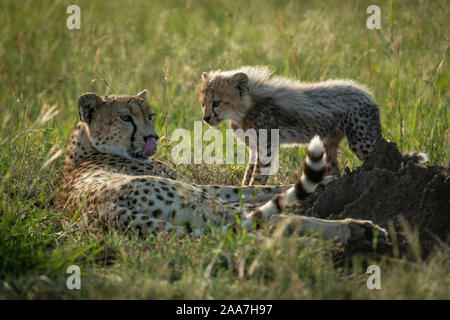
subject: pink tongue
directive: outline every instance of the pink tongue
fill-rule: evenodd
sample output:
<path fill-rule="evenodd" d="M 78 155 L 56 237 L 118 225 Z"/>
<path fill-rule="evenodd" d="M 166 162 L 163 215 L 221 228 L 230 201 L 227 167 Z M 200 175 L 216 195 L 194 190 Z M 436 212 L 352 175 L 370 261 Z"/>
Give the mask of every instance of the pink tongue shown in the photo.
<path fill-rule="evenodd" d="M 155 154 L 157 150 L 157 147 L 156 142 L 154 138 L 148 138 L 146 141 L 143 153 L 144 156 L 149 157 Z"/>

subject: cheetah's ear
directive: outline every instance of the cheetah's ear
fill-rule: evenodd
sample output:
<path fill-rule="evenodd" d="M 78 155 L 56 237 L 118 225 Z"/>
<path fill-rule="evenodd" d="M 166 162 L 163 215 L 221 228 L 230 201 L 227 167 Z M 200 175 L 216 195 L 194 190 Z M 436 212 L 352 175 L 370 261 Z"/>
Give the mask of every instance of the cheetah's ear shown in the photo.
<path fill-rule="evenodd" d="M 204 80 L 208 79 L 208 73 L 207 72 L 203 72 L 202 75 L 202 79 Z"/>
<path fill-rule="evenodd" d="M 143 90 L 136 95 L 136 96 L 145 100 L 146 102 L 147 100 L 147 90 L 145 89 Z"/>
<path fill-rule="evenodd" d="M 77 104 L 80 122 L 81 121 L 89 124 L 91 121 L 93 112 L 97 106 L 104 102 L 104 101 L 101 97 L 94 93 L 85 93 L 78 98 Z"/>
<path fill-rule="evenodd" d="M 235 74 L 234 74 L 231 79 L 232 83 L 236 86 L 235 87 L 239 92 L 240 96 L 244 96 L 244 95 L 248 94 L 249 88 L 248 83 L 249 85 L 249 79 L 247 75 L 244 73 L 240 72 Z"/>

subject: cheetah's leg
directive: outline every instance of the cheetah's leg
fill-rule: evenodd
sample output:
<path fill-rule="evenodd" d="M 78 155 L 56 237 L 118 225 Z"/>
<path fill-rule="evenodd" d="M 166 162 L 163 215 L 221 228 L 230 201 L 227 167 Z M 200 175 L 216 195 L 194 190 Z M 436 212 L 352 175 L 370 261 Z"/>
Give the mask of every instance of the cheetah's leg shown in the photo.
<path fill-rule="evenodd" d="M 247 186 L 241 187 L 218 185 L 194 185 L 210 195 L 217 197 L 227 202 L 240 202 L 241 200 L 245 202 L 262 202 L 270 200 L 271 198 L 289 188 L 292 185 L 282 186 Z"/>
<path fill-rule="evenodd" d="M 265 185 L 269 177 L 269 172 L 273 164 L 272 161 L 263 162 L 261 156 L 264 155 L 268 159 L 272 160 L 272 139 L 270 131 L 269 131 L 266 138 L 266 141 L 260 141 L 260 136 L 258 133 L 258 139 L 256 157 L 256 164 L 254 168 L 252 177 L 249 185 Z"/>
<path fill-rule="evenodd" d="M 300 234 L 319 234 L 325 239 L 336 240 L 353 249 L 359 249 L 372 250 L 374 237 L 376 237 L 377 247 L 383 250 L 391 246 L 387 231 L 379 226 L 367 220 L 346 219 L 342 220 L 327 220 L 304 216 L 286 215 L 279 215 L 271 217 L 271 223 L 285 223 L 287 231 L 291 233 L 296 232 Z"/>
<path fill-rule="evenodd" d="M 345 131 L 350 149 L 355 153 L 360 160 L 364 161 L 369 154 L 374 150 L 377 141 L 382 138 L 380 121 L 378 107 L 375 105 L 363 105 L 358 114 L 350 118 L 350 124 Z"/>
<path fill-rule="evenodd" d="M 271 163 L 266 164 L 262 164 L 260 161 L 259 156 L 256 164 L 255 164 L 252 177 L 249 185 L 252 186 L 261 185 L 265 185 L 269 177 L 270 176 L 266 174 L 262 174 L 261 170 L 267 168 L 271 166 Z"/>
<path fill-rule="evenodd" d="M 257 151 L 255 151 L 251 149 L 249 149 L 249 154 L 250 152 L 249 158 L 249 162 L 246 169 L 243 180 L 242 181 L 242 186 L 249 186 L 253 175 L 254 170 L 256 165 L 251 159 L 256 159 L 257 155 Z"/>
<path fill-rule="evenodd" d="M 158 217 L 153 216 L 148 212 L 138 212 L 127 207 L 122 207 L 118 206 L 118 213 L 116 217 L 116 223 L 120 232 L 125 233 L 134 232 L 138 232 L 139 235 L 143 237 L 147 237 L 152 234 L 168 232 L 174 229 L 174 225 L 170 222 L 165 220 Z"/>
<path fill-rule="evenodd" d="M 336 133 L 328 136 L 324 141 L 327 162 L 328 164 L 328 173 L 335 176 L 339 177 L 340 175 L 340 171 L 338 163 L 338 153 L 339 145 L 344 136 L 344 134 L 340 132 L 341 133 Z"/>

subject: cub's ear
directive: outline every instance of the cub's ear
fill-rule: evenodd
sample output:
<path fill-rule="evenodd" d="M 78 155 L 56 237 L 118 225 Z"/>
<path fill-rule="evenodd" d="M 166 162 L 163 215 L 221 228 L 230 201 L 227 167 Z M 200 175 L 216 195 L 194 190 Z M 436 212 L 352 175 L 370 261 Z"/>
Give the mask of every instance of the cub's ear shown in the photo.
<path fill-rule="evenodd" d="M 235 86 L 236 90 L 238 90 L 241 97 L 242 96 L 248 94 L 249 88 L 248 83 L 249 85 L 249 79 L 247 75 L 244 73 L 241 72 L 234 74 L 231 79 L 232 82 Z"/>
<path fill-rule="evenodd" d="M 208 75 L 207 72 L 203 72 L 202 75 L 202 79 L 204 80 L 208 79 Z"/>
<path fill-rule="evenodd" d="M 147 90 L 145 89 L 143 90 L 136 95 L 136 96 L 145 100 L 146 102 L 147 100 Z"/>
<path fill-rule="evenodd" d="M 94 93 L 85 93 L 78 98 L 77 104 L 80 122 L 81 121 L 89 124 L 91 121 L 93 112 L 98 106 L 104 102 L 104 101 L 101 97 Z"/>

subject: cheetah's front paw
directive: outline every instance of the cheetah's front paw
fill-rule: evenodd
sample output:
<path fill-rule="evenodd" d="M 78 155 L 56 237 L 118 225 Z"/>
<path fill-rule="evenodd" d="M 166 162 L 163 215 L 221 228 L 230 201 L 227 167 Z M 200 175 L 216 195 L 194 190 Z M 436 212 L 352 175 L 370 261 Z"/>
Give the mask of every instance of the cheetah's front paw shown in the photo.
<path fill-rule="evenodd" d="M 379 251 L 383 251 L 391 247 L 391 244 L 388 237 L 388 232 L 384 229 L 370 221 L 363 220 L 346 219 L 344 222 L 350 232 L 350 236 L 347 240 L 345 244 L 349 249 L 354 250 L 371 250 L 375 248 Z"/>

